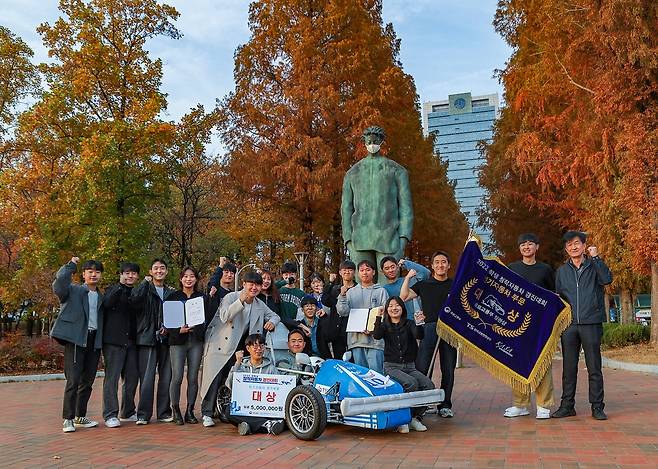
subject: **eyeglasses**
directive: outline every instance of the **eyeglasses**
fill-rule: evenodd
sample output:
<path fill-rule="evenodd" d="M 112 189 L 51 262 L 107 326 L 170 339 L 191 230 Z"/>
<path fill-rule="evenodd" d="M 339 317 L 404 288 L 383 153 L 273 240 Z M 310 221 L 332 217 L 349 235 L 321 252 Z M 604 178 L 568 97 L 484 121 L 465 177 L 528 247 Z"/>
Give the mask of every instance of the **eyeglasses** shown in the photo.
<path fill-rule="evenodd" d="M 265 344 L 263 343 L 254 343 L 250 345 L 250 346 L 254 348 L 265 348 Z"/>

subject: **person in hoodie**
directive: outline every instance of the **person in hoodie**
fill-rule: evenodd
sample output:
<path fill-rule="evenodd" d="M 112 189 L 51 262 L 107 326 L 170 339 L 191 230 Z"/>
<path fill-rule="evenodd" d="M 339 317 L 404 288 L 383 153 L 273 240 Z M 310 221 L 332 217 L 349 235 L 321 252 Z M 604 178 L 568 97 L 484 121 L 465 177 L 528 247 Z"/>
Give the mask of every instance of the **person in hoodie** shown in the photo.
<path fill-rule="evenodd" d="M 376 268 L 370 260 L 362 260 L 357 266 L 360 283 L 351 288 L 342 285 L 337 302 L 336 309 L 340 316 L 348 317 L 352 309 L 363 308 L 371 309 L 377 307 L 383 307 L 388 297 L 387 291 L 378 284 L 374 283 Z M 384 342 L 380 339 L 375 339 L 371 333 L 367 331 L 361 332 L 348 332 L 348 348 L 352 353 L 354 363 L 371 369 L 383 374 L 384 354 Z"/>
<path fill-rule="evenodd" d="M 384 370 L 386 374 L 402 385 L 405 392 L 430 390 L 435 388 L 433 382 L 425 375 L 416 369 L 415 362 L 418 351 L 417 340 L 422 340 L 424 331 L 422 325 L 418 325 L 415 321 L 422 322 L 426 319 L 422 312 L 417 312 L 414 320 L 408 320 L 405 304 L 399 296 L 392 296 L 387 301 L 385 307 L 377 317 L 373 334 L 374 339 L 384 339 Z M 412 408 L 412 418 L 409 424 L 401 425 L 397 431 L 401 433 L 408 433 L 409 429 L 422 432 L 428 429 L 421 421 L 425 408 L 421 407 Z"/>
<path fill-rule="evenodd" d="M 565 249 L 569 258 L 556 272 L 556 291 L 572 308 L 572 324 L 562 333 L 561 342 L 563 358 L 562 391 L 560 407 L 552 414 L 552 418 L 559 418 L 575 416 L 575 396 L 580 350 L 582 346 L 584 352 L 589 380 L 589 399 L 593 418 L 599 420 L 607 420 L 604 410 L 604 392 L 601 353 L 600 349 L 603 330 L 602 324 L 606 319 L 604 300 L 604 287 L 612 282 L 612 272 L 599 256 L 597 246 L 586 246 L 586 234 L 578 231 L 568 231 L 563 238 Z"/>
<path fill-rule="evenodd" d="M 265 337 L 261 334 L 250 334 L 245 341 L 245 347 L 250 356 L 244 358 L 244 352 L 241 350 L 235 353 L 236 362 L 229 374 L 225 385 L 231 389 L 234 373 L 269 374 L 277 374 L 278 372 L 275 366 L 271 361 L 269 357 L 265 355 Z M 259 432 L 277 435 L 281 433 L 285 428 L 285 424 L 283 420 L 277 419 L 270 419 L 262 417 L 238 416 L 228 415 L 229 422 L 238 427 L 238 431 L 241 436 Z"/>

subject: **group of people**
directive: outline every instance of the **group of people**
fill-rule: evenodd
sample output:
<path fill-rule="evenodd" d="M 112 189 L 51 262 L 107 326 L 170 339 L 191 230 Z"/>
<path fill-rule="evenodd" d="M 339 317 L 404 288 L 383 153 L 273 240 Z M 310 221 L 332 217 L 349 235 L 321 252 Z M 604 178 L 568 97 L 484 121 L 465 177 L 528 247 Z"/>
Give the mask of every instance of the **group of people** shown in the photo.
<path fill-rule="evenodd" d="M 78 427 L 93 427 L 99 424 L 87 417 L 87 407 L 102 350 L 105 368 L 103 388 L 103 418 L 107 427 L 119 427 L 123 421 L 146 426 L 153 416 L 154 400 L 157 420 L 182 425 L 199 423 L 195 410 L 197 395 L 201 396 L 201 421 L 204 427 L 214 426 L 217 416 L 217 396 L 224 385 L 230 387 L 232 372 L 273 373 L 296 369 L 295 354 L 301 351 L 324 358 L 342 359 L 348 355 L 357 364 L 389 376 L 401 384 L 406 392 L 433 389 L 432 371 L 437 354 L 441 371 L 440 386 L 445 392 L 444 402 L 434 411 L 444 418 L 453 418 L 452 395 L 458 351 L 437 335 L 438 316 L 451 288 L 450 256 L 441 250 L 430 256 L 431 270 L 408 260 L 385 256 L 377 267 L 371 260 L 341 262 L 338 274 L 331 274 L 326 284 L 321 274 L 311 274 L 309 293 L 297 287 L 296 264 L 283 264 L 279 281 L 269 270 L 247 272 L 242 279 L 241 289 L 235 291 L 236 266 L 223 258 L 202 292 L 199 272 L 189 265 L 180 271 L 178 289 L 165 284 L 169 269 L 164 259 L 154 259 L 145 278 L 139 283 L 140 267 L 132 262 L 121 263 L 118 283 L 109 286 L 103 295 L 98 289 L 104 265 L 91 259 L 82 265 L 82 284 L 71 282 L 81 260 L 75 256 L 57 272 L 52 288 L 62 305 L 51 335 L 64 345 L 65 390 L 63 404 L 63 432 L 73 432 Z M 522 259 L 508 267 L 529 281 L 561 295 L 572 307 L 573 322 L 561 337 L 564 362 L 562 402 L 552 417 L 575 416 L 575 388 L 580 347 L 584 348 L 590 384 L 590 401 L 594 418 L 605 420 L 600 348 L 604 313 L 603 287 L 612 281 L 611 273 L 593 246 L 587 247 L 585 233 L 572 231 L 565 234 L 565 249 L 570 259 L 554 274 L 549 266 L 535 260 L 540 241 L 532 234 L 520 235 L 519 246 Z M 206 322 L 192 327 L 165 328 L 162 308 L 165 301 L 188 301 L 202 296 Z M 281 421 L 228 416 L 243 435 L 263 430 L 277 435 L 285 427 Z M 347 322 L 352 309 L 379 308 L 373 331 L 347 332 Z M 549 418 L 553 392 L 552 374 L 550 368 L 537 389 L 537 418 Z M 278 327 L 287 328 L 288 350 L 274 359 L 265 350 L 266 336 Z M 513 392 L 513 406 L 505 410 L 505 417 L 529 415 L 530 395 Z M 415 409 L 410 424 L 399 427 L 400 432 L 427 430 L 421 419 L 426 409 Z M 181 386 L 185 375 L 187 380 L 187 398 L 184 413 L 181 409 Z M 121 383 L 121 406 L 118 396 Z"/>

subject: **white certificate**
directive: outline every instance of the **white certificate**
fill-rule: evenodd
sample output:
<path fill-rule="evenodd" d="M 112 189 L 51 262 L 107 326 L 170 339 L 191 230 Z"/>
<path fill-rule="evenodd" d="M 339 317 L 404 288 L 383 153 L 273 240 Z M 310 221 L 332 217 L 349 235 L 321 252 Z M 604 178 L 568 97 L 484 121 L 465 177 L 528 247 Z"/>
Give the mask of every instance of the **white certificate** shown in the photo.
<path fill-rule="evenodd" d="M 368 308 L 354 308 L 350 310 L 346 331 L 349 332 L 362 332 L 366 330 L 368 324 L 369 310 Z"/>
<path fill-rule="evenodd" d="M 165 301 L 163 304 L 163 320 L 165 328 L 179 328 L 185 325 L 185 311 L 184 304 L 179 301 Z"/>
<path fill-rule="evenodd" d="M 205 323 L 204 298 L 201 296 L 193 299 L 186 300 L 185 305 L 185 316 L 186 324 L 190 327 L 201 324 Z"/>

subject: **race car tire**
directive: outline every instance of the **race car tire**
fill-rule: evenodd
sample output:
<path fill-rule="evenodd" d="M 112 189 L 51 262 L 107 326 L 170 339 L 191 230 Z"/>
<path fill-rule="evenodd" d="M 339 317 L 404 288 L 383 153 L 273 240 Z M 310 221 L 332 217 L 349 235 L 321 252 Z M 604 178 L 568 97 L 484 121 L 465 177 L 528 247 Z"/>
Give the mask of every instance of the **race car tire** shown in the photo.
<path fill-rule="evenodd" d="M 231 389 L 224 385 L 218 389 L 216 405 L 218 417 L 221 422 L 225 423 L 229 423 L 228 417 L 230 409 L 231 401 Z"/>
<path fill-rule="evenodd" d="M 327 424 L 327 411 L 325 401 L 322 395 L 313 386 L 301 385 L 294 388 L 287 396 L 285 410 L 285 418 L 287 425 L 290 430 L 298 439 L 305 440 L 315 440 L 322 434 Z"/>

